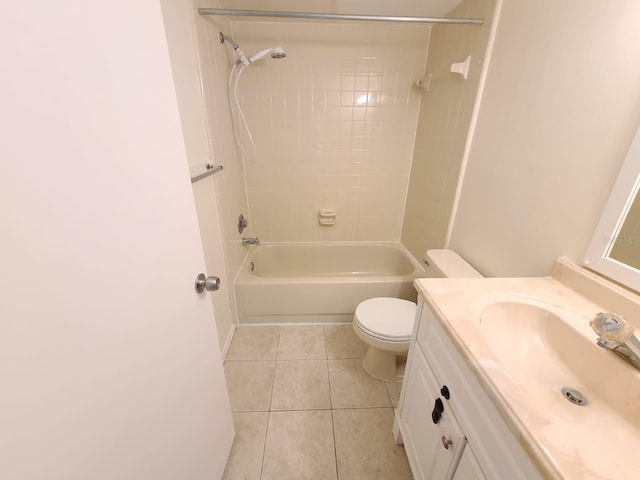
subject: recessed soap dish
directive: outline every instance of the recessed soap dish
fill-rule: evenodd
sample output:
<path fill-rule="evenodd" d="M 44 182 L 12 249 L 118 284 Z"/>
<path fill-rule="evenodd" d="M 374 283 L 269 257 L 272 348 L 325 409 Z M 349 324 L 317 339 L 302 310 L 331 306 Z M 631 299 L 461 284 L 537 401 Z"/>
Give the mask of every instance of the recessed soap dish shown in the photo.
<path fill-rule="evenodd" d="M 331 226 L 336 224 L 336 209 L 319 209 L 318 216 L 318 221 L 320 225 L 325 226 Z"/>

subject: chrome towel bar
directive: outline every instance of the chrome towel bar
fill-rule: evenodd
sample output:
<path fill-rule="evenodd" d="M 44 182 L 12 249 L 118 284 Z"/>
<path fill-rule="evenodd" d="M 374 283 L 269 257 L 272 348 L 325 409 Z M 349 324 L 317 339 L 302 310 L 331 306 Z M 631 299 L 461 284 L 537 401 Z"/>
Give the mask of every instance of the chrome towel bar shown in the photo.
<path fill-rule="evenodd" d="M 213 174 L 223 170 L 223 166 L 219 165 L 207 164 L 206 167 L 207 171 L 198 175 L 191 177 L 191 182 L 192 184 L 196 182 Z"/>

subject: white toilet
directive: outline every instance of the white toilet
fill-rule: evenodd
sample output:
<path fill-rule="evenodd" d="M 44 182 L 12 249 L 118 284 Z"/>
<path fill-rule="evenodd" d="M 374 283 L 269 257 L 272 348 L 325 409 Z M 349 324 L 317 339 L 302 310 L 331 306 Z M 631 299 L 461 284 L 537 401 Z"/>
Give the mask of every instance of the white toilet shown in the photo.
<path fill-rule="evenodd" d="M 404 367 L 415 320 L 416 312 L 416 304 L 410 301 L 396 298 L 384 297 L 375 297 L 361 302 L 356 309 L 353 322 L 353 327 L 357 336 L 368 345 L 368 349 L 363 359 L 363 367 L 372 376 L 383 380 L 392 381 L 402 380 L 404 372 Z M 438 249 L 428 250 L 425 256 L 425 265 L 426 277 L 469 278 L 483 276 L 456 253 L 450 250 Z"/>

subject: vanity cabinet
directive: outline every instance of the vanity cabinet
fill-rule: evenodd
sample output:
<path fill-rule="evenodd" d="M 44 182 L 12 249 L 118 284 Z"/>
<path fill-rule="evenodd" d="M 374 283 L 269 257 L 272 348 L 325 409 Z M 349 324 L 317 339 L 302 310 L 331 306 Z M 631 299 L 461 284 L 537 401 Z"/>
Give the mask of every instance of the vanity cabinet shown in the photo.
<path fill-rule="evenodd" d="M 403 430 L 405 448 L 410 459 L 414 460 L 411 464 L 415 479 L 451 479 L 465 447 L 467 440 L 451 410 L 444 405 L 445 400 L 440 393 L 441 388 L 422 354 L 414 356 L 415 367 L 411 369 L 407 378 L 407 387 L 403 405 L 403 418 L 411 422 L 411 426 Z"/>
<path fill-rule="evenodd" d="M 400 401 L 396 414 L 394 428 L 397 443 L 403 443 L 415 480 L 480 480 L 484 479 L 527 480 L 543 478 L 510 429 L 485 391 L 421 296 L 418 306 L 416 324 L 414 328 Z"/>

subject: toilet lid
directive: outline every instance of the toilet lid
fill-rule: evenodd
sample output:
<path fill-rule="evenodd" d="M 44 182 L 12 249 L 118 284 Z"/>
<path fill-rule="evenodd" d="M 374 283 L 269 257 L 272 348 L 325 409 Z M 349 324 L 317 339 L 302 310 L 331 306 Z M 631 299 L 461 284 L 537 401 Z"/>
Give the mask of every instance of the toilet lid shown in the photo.
<path fill-rule="evenodd" d="M 373 336 L 384 340 L 397 341 L 406 341 L 410 339 L 413 330 L 413 326 L 416 312 L 416 303 L 401 299 L 385 297 L 378 297 L 366 300 L 357 306 L 354 318 L 361 328 Z"/>

